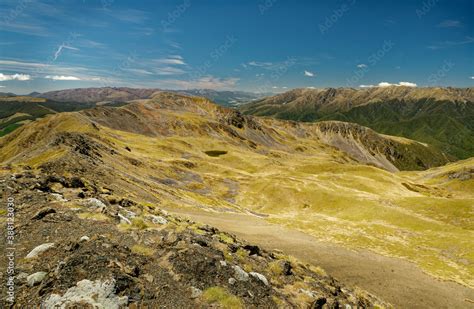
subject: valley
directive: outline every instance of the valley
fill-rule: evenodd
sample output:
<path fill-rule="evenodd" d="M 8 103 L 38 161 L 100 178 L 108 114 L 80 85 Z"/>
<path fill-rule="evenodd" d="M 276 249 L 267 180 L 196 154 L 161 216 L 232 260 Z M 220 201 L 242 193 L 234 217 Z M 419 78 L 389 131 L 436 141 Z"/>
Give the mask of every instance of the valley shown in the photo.
<path fill-rule="evenodd" d="M 373 278 L 381 279 L 387 274 L 361 262 L 366 256 L 396 269 L 398 284 L 405 286 L 413 297 L 434 293 L 449 297 L 446 307 L 453 303 L 469 305 L 474 285 L 473 251 L 474 159 L 452 162 L 453 158 L 428 145 L 404 138 L 382 135 L 362 126 L 334 121 L 311 123 L 300 123 L 242 115 L 239 111 L 218 106 L 206 99 L 165 92 L 156 92 L 148 99 L 135 100 L 119 107 L 101 106 L 76 112 L 56 113 L 27 124 L 0 139 L 2 175 L 21 173 L 28 170 L 61 177 L 79 177 L 88 183 L 107 188 L 86 193 L 112 206 L 120 200 L 131 201 L 132 209 L 117 211 L 122 217 L 145 218 L 148 209 L 164 209 L 229 231 L 269 249 L 280 248 L 286 253 L 331 270 L 338 279 L 358 286 L 398 306 L 403 306 L 394 291 L 377 288 L 378 284 Z M 288 235 L 300 235 L 294 241 L 283 236 L 272 239 L 263 235 L 283 232 L 279 228 L 289 229 Z M 311 246 L 315 253 L 310 256 L 291 245 L 291 241 L 302 242 L 297 247 Z M 407 275 L 414 270 L 424 285 L 413 286 Z M 103 215 L 90 210 L 81 210 L 80 218 L 95 218 Z M 352 263 L 362 263 L 353 273 L 345 269 Z M 242 224 L 247 221 L 263 228 L 254 230 Z M 334 250 L 345 256 L 331 261 L 331 255 Z M 51 192 L 64 195 L 67 190 L 59 186 Z M 414 299 L 407 296 L 406 301 L 414 304 Z"/>
<path fill-rule="evenodd" d="M 0 308 L 91 309 L 474 309 L 474 1 L 352 1 L 203 1 L 181 0 L 151 1 L 102 1 L 0 0 L 0 238 L 0 283 Z"/>

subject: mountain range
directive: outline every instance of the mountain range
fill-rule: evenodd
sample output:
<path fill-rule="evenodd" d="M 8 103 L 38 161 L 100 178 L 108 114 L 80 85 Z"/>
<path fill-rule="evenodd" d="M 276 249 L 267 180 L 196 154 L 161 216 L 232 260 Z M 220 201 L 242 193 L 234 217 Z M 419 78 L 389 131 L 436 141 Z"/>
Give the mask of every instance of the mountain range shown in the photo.
<path fill-rule="evenodd" d="M 113 103 L 108 89 L 103 96 L 81 103 L 71 103 L 68 111 L 52 110 L 59 102 L 44 98 L 22 97 L 4 98 L 0 104 L 38 108 L 38 117 L 0 138 L 0 187 L 20 201 L 19 254 L 25 254 L 41 245 L 50 246 L 37 260 L 20 259 L 17 266 L 24 275 L 17 292 L 21 300 L 31 299 L 44 304 L 66 301 L 67 297 L 84 290 L 77 281 L 91 289 L 110 285 L 113 292 L 110 297 L 119 302 L 151 301 L 157 297 L 169 300 L 169 306 L 206 306 L 214 302 L 235 308 L 270 306 L 309 307 L 324 303 L 366 307 L 406 306 L 413 303 L 434 305 L 444 302 L 448 305 L 462 306 L 472 289 L 472 221 L 470 215 L 474 199 L 474 159 L 452 162 L 454 158 L 434 146 L 407 138 L 382 134 L 360 124 L 337 121 L 299 122 L 247 115 L 238 110 L 220 106 L 205 98 L 173 92 L 155 91 L 145 99 L 136 98 L 145 91 L 119 91 L 135 98 L 131 101 Z M 357 280 L 361 288 L 342 287 L 320 268 L 302 263 L 277 251 L 268 252 L 255 245 L 243 243 L 233 235 L 181 218 L 179 213 L 199 216 L 224 227 L 231 226 L 250 237 L 270 228 L 275 238 L 285 235 L 279 228 L 302 232 L 319 240 L 356 250 L 366 250 L 407 260 L 433 277 L 457 282 L 454 287 L 432 279 L 415 280 L 396 267 L 389 276 L 399 278 L 393 287 L 380 285 L 378 280 L 386 275 L 376 274 L 369 264 L 368 280 Z M 288 246 L 301 248 L 302 236 L 294 236 Z M 343 280 L 351 280 L 351 271 L 343 271 Z M 303 258 L 308 254 L 298 249 L 292 252 Z M 29 281 L 42 292 L 34 294 Z M 340 259 L 335 253 L 327 265 Z M 432 296 L 420 299 L 412 295 L 428 295 Z M 452 297 L 453 290 L 463 297 Z M 115 281 L 103 281 L 109 275 Z M 16 110 L 16 117 L 25 112 Z"/>
<path fill-rule="evenodd" d="M 117 103 L 140 99 L 148 99 L 156 92 L 162 90 L 157 88 L 153 89 L 146 89 L 122 87 L 103 87 L 101 88 L 79 88 L 30 94 L 30 96 L 45 98 L 50 100 L 62 102 L 93 103 L 99 104 L 108 103 Z M 191 89 L 189 90 L 168 90 L 166 91 L 207 98 L 221 105 L 225 106 L 234 107 L 264 97 L 266 94 L 259 94 L 241 91 L 219 91 L 208 89 Z"/>
<path fill-rule="evenodd" d="M 240 108 L 243 113 L 261 116 L 269 116 L 281 119 L 294 120 L 307 122 L 331 120 L 336 120 L 355 123 L 369 127 L 380 133 L 406 137 L 435 146 L 446 153 L 460 159 L 474 156 L 474 88 L 421 88 L 397 86 L 362 89 L 343 88 L 311 89 L 298 89 L 252 102 Z"/>
<path fill-rule="evenodd" d="M 61 90 L 42 93 L 36 92 L 31 93 L 25 96 L 18 96 L 12 93 L 0 93 L 0 136 L 6 135 L 22 125 L 39 117 L 54 113 L 86 109 L 101 105 L 111 105 L 118 106 L 134 100 L 147 99 L 160 90 L 158 89 L 142 89 L 122 87 L 104 87 L 102 88 L 81 88 Z M 205 97 L 223 106 L 236 107 L 242 104 L 262 97 L 262 95 L 247 92 L 235 91 L 219 91 L 203 89 L 197 89 L 193 90 L 177 90 L 171 92 L 194 96 Z"/>

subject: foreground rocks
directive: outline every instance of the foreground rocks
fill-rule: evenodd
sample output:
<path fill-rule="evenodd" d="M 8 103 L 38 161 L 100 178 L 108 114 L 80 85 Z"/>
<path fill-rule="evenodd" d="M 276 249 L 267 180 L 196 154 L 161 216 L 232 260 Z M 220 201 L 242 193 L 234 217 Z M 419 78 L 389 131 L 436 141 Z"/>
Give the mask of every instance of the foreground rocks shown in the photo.
<path fill-rule="evenodd" d="M 170 215 L 151 205 L 142 205 L 138 202 L 119 203 L 111 203 L 115 198 L 104 199 L 103 191 L 81 179 L 72 180 L 65 177 L 43 177 L 28 172 L 16 177 L 4 177 L 0 183 L 3 192 L 14 195 L 16 203 L 16 299 L 15 306 L 42 306 L 46 308 L 115 308 L 145 306 L 149 308 L 292 308 L 368 308 L 383 302 L 361 290 L 345 288 L 317 267 L 302 263 L 279 252 L 268 252 L 257 246 L 245 243 L 233 236 L 206 225 L 199 224 Z M 6 269 L 7 259 L 2 255 L 0 262 L 2 269 Z M 0 308 L 12 307 L 2 298 Z M 107 192 L 107 196 L 112 196 L 114 192 Z"/>

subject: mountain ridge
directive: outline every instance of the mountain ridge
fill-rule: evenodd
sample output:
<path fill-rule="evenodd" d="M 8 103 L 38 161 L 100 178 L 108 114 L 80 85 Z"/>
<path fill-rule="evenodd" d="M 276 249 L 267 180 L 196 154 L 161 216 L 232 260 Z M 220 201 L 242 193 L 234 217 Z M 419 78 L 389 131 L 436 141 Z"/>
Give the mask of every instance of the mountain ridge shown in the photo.
<path fill-rule="evenodd" d="M 37 173 L 54 183 L 48 184 L 41 180 L 36 187 L 47 193 L 60 194 L 71 202 L 60 202 L 75 210 L 92 197 L 107 205 L 105 210 L 80 208 L 77 215 L 88 220 L 104 220 L 127 230 L 141 225 L 147 232 L 150 210 L 154 208 L 195 212 L 239 214 L 257 217 L 270 223 L 301 231 L 324 241 L 338 243 L 353 249 L 367 248 L 382 254 L 408 259 L 433 276 L 458 282 L 469 287 L 473 285 L 469 264 L 472 259 L 463 248 L 469 247 L 472 224 L 469 219 L 473 197 L 472 159 L 422 171 L 414 171 L 444 163 L 430 161 L 440 156 L 440 160 L 446 160 L 442 153 L 418 142 L 396 137 L 386 137 L 360 125 L 337 122 L 305 123 L 242 115 L 239 111 L 218 106 L 205 99 L 158 91 L 151 99 L 139 100 L 119 107 L 101 106 L 86 110 L 53 114 L 29 123 L 0 139 L 0 174 L 19 174 L 18 179 L 28 179 L 25 173 Z M 61 181 L 73 177 L 81 178 L 84 187 L 80 192 L 70 188 L 70 181 Z M 423 161 L 424 166 L 417 166 L 417 157 Z"/>
<path fill-rule="evenodd" d="M 341 88 L 336 89 L 332 88 L 315 90 L 311 89 L 298 89 L 243 105 L 239 109 L 245 114 L 275 117 L 275 118 L 308 122 L 331 120 L 336 120 L 357 123 L 371 128 L 380 133 L 405 137 L 431 144 L 450 154 L 462 159 L 474 155 L 474 100 L 474 88 L 418 88 L 398 86 L 365 89 Z"/>
<path fill-rule="evenodd" d="M 225 90 L 202 89 L 172 90 L 168 90 L 157 88 L 141 88 L 119 87 L 92 87 L 88 88 L 77 88 L 52 91 L 41 93 L 36 92 L 30 96 L 45 98 L 56 101 L 86 103 L 96 103 L 98 104 L 114 102 L 115 103 L 141 99 L 148 99 L 152 97 L 155 92 L 164 91 L 200 97 L 205 97 L 212 101 L 224 106 L 238 106 L 247 102 L 263 97 L 263 95 L 250 92 Z"/>

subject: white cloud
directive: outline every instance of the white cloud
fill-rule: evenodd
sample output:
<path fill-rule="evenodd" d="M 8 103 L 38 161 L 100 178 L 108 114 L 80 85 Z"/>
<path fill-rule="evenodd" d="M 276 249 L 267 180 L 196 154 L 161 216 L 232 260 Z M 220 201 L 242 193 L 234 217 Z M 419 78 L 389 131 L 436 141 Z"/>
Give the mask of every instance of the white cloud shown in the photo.
<path fill-rule="evenodd" d="M 31 76 L 27 74 L 18 74 L 18 73 L 10 75 L 6 74 L 0 73 L 0 81 L 18 80 L 19 81 L 26 81 L 31 79 Z"/>
<path fill-rule="evenodd" d="M 68 49 L 77 51 L 78 50 L 80 49 L 70 46 L 69 46 L 65 44 L 61 44 L 56 51 L 54 55 L 54 57 L 53 61 L 57 60 L 57 59 L 62 52 L 63 49 Z"/>
<path fill-rule="evenodd" d="M 463 40 L 453 41 L 447 41 L 439 42 L 433 45 L 428 46 L 429 49 L 435 50 L 453 47 L 461 45 L 471 44 L 474 43 L 474 37 L 468 36 Z"/>
<path fill-rule="evenodd" d="M 271 62 L 264 62 L 252 61 L 248 63 L 248 65 L 258 67 L 272 67 L 274 64 Z"/>
<path fill-rule="evenodd" d="M 362 88 L 366 88 L 381 87 L 401 86 L 410 87 L 417 87 L 417 84 L 415 83 L 402 81 L 397 84 L 395 84 L 387 82 L 380 82 L 379 84 L 375 85 L 361 85 L 358 87 Z"/>
<path fill-rule="evenodd" d="M 314 89 L 312 90 L 317 89 L 315 87 L 311 86 L 306 88 L 309 89 Z"/>
<path fill-rule="evenodd" d="M 178 75 L 186 73 L 184 70 L 170 66 L 165 66 L 167 67 L 160 67 L 153 70 L 154 73 L 158 75 Z"/>
<path fill-rule="evenodd" d="M 368 66 L 365 64 L 358 64 L 357 67 L 360 68 L 365 68 Z"/>
<path fill-rule="evenodd" d="M 73 76 L 66 76 L 60 75 L 62 76 L 55 75 L 53 76 L 49 75 L 44 77 L 47 79 L 57 80 L 64 81 L 76 81 L 81 80 L 80 78 Z"/>
<path fill-rule="evenodd" d="M 90 68 L 75 66 L 74 67 L 57 65 L 50 63 L 46 63 L 24 62 L 12 60 L 0 60 L 0 67 L 10 71 L 22 71 L 31 72 L 33 76 L 39 75 L 44 76 L 42 75 L 76 76 L 83 80 L 92 80 L 95 78 L 102 76 L 106 76 L 110 79 L 111 74 L 115 74 L 118 78 L 120 72 L 111 71 L 111 70 L 100 69 Z"/>
<path fill-rule="evenodd" d="M 290 57 L 286 59 L 287 60 L 273 62 L 269 62 L 251 61 L 245 64 L 241 64 L 245 69 L 250 68 L 259 68 L 265 70 L 271 71 L 280 70 L 286 70 L 290 67 L 296 64 L 296 59 Z"/>
<path fill-rule="evenodd" d="M 187 64 L 183 61 L 182 57 L 178 56 L 179 57 L 173 57 L 158 59 L 152 60 L 155 62 L 160 64 L 177 65 L 183 65 Z"/>
<path fill-rule="evenodd" d="M 178 80 L 174 79 L 164 80 L 160 80 L 156 82 L 160 88 L 175 89 L 212 89 L 216 90 L 223 89 L 233 89 L 239 80 L 239 78 L 221 78 L 210 76 L 206 76 L 201 78 L 192 80 Z"/>
<path fill-rule="evenodd" d="M 123 71 L 127 71 L 135 74 L 144 75 L 153 75 L 153 73 L 147 70 L 143 69 L 128 68 L 124 68 Z"/>
<path fill-rule="evenodd" d="M 98 48 L 103 49 L 107 47 L 107 45 L 103 43 L 87 39 L 80 39 L 76 44 L 81 47 L 90 48 Z"/>
<path fill-rule="evenodd" d="M 454 28 L 461 27 L 462 25 L 460 21 L 454 20 L 446 20 L 437 25 L 439 26 L 437 27 L 444 28 Z"/>
<path fill-rule="evenodd" d="M 472 76 L 469 78 L 474 80 L 474 76 Z"/>
<path fill-rule="evenodd" d="M 315 74 L 309 71 L 306 71 L 305 69 L 304 74 L 305 76 L 310 77 L 314 77 L 315 75 Z"/>
<path fill-rule="evenodd" d="M 417 84 L 416 83 L 406 82 L 401 82 L 400 81 L 399 86 L 413 87 L 417 87 Z"/>
<path fill-rule="evenodd" d="M 5 86 L 1 85 L 0 84 L 0 88 L 5 88 Z"/>

